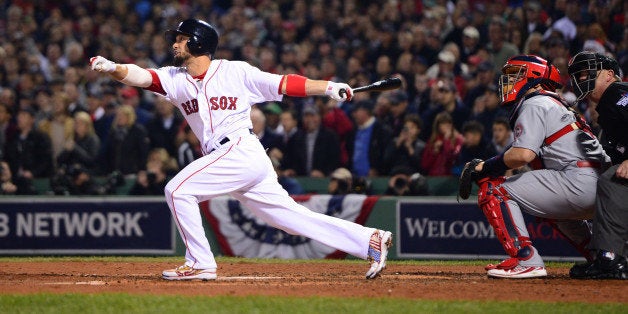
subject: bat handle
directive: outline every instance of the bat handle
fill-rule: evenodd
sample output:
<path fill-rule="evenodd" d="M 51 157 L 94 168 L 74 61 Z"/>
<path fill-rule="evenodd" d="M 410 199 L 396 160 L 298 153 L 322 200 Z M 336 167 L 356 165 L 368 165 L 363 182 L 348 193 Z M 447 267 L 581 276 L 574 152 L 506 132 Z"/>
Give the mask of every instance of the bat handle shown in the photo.
<path fill-rule="evenodd" d="M 346 93 L 346 90 L 344 88 L 340 88 L 338 93 L 341 98 L 343 98 Z"/>

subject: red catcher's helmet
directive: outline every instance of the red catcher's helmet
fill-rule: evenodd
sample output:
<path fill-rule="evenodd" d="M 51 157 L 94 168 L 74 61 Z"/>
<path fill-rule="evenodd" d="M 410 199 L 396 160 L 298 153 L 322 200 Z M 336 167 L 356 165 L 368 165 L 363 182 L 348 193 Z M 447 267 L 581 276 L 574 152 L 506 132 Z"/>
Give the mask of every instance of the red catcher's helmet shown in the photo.
<path fill-rule="evenodd" d="M 559 70 L 544 59 L 534 55 L 519 55 L 509 59 L 503 67 L 499 82 L 502 105 L 508 105 L 522 98 L 528 90 L 538 85 L 540 85 L 544 90 L 553 92 L 558 88 L 562 87 Z"/>

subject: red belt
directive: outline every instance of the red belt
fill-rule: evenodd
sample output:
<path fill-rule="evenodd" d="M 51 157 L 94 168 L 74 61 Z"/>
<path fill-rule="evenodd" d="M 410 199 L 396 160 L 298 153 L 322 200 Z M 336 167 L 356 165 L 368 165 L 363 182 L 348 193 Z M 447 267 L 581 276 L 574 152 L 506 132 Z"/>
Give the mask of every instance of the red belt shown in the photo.
<path fill-rule="evenodd" d="M 598 169 L 601 168 L 601 164 L 600 162 L 592 161 L 582 160 L 576 162 L 577 167 L 582 168 L 594 168 Z"/>

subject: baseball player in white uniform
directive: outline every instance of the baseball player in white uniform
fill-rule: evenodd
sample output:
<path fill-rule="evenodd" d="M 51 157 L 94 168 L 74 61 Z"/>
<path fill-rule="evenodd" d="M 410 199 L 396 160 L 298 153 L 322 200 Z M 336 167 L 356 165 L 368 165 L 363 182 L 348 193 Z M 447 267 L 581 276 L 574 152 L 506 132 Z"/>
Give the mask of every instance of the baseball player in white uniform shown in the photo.
<path fill-rule="evenodd" d="M 269 101 L 281 101 L 284 95 L 300 97 L 319 95 L 326 95 L 338 101 L 351 100 L 353 90 L 347 84 L 320 80 L 311 80 L 299 75 L 280 75 L 264 72 L 244 62 L 213 59 L 218 42 L 218 33 L 212 25 L 200 20 L 189 19 L 180 23 L 177 28 L 166 32 L 174 51 L 175 65 L 156 69 L 145 69 L 133 64 L 117 64 L 100 56 L 91 58 L 90 63 L 93 70 L 106 73 L 122 83 L 147 89 L 163 96 L 179 109 L 200 141 L 204 155 L 181 170 L 166 186 L 165 193 L 167 202 L 186 248 L 185 263 L 177 268 L 163 271 L 162 276 L 166 280 L 217 279 L 217 265 L 204 231 L 198 203 L 226 193 L 238 200 L 266 223 L 292 234 L 302 235 L 370 262 L 370 268 L 366 274 L 367 279 L 376 278 L 385 267 L 388 249 L 393 241 L 391 232 L 365 227 L 355 223 L 311 211 L 293 200 L 280 185 L 272 165 L 257 137 L 252 135 L 250 113 L 253 104 Z"/>
<path fill-rule="evenodd" d="M 554 91 L 560 87 L 560 75 L 557 68 L 541 58 L 533 55 L 523 55 L 510 58 L 503 67 L 499 83 L 503 104 L 513 106 L 511 120 L 515 138 L 511 146 L 503 153 L 480 163 L 476 167 L 479 189 L 478 204 L 492 226 L 497 237 L 510 257 L 497 265 L 486 266 L 489 277 L 510 278 L 530 278 L 543 277 L 547 275 L 543 260 L 531 242 L 522 214 L 523 210 L 550 223 L 556 229 L 588 259 L 593 258 L 586 247 L 591 238 L 591 229 L 586 220 L 593 218 L 597 179 L 602 169 L 610 160 L 584 120 L 574 111 Z M 535 170 L 508 177 L 501 177 L 506 170 L 518 168 L 527 164 L 532 165 Z"/>

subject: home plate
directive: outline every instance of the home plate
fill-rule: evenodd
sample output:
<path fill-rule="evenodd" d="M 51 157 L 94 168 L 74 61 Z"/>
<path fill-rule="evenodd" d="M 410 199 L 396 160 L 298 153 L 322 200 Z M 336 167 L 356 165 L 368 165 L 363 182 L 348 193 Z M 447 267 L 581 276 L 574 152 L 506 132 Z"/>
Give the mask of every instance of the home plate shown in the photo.
<path fill-rule="evenodd" d="M 283 279 L 283 277 L 269 277 L 249 276 L 233 276 L 231 277 L 219 277 L 215 280 L 220 281 L 229 281 L 248 280 L 272 280 Z"/>

